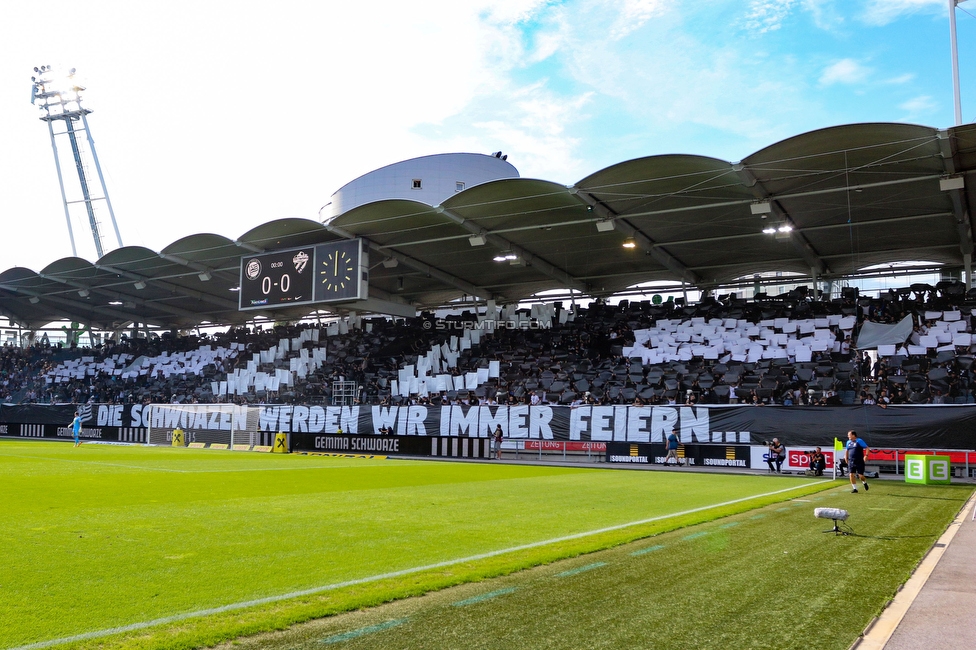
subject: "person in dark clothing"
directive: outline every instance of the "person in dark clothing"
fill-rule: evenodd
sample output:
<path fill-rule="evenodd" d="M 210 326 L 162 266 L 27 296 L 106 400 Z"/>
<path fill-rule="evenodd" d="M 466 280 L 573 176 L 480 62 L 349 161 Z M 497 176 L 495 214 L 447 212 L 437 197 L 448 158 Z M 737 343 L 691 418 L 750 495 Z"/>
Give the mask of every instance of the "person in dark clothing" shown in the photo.
<path fill-rule="evenodd" d="M 678 439 L 678 428 L 673 428 L 666 440 L 667 452 L 664 463 L 667 467 L 669 464 L 669 460 L 673 458 L 677 467 L 683 464 L 678 458 L 677 453 L 679 444 Z"/>
<path fill-rule="evenodd" d="M 846 453 L 849 470 L 849 475 L 852 488 L 851 493 L 858 493 L 856 481 L 859 476 L 865 491 L 869 490 L 865 475 L 865 461 L 867 457 L 869 449 L 867 444 L 861 439 L 857 435 L 855 431 L 852 430 L 848 432 L 848 439 L 846 447 Z"/>
<path fill-rule="evenodd" d="M 816 447 L 815 451 L 810 456 L 810 469 L 814 471 L 814 475 L 818 476 L 822 476 L 824 472 L 826 464 L 824 455 L 822 452 L 820 447 Z"/>
<path fill-rule="evenodd" d="M 785 448 L 780 442 L 778 438 L 773 438 L 772 442 L 768 443 L 767 462 L 770 472 L 781 473 L 781 466 L 785 459 Z"/>

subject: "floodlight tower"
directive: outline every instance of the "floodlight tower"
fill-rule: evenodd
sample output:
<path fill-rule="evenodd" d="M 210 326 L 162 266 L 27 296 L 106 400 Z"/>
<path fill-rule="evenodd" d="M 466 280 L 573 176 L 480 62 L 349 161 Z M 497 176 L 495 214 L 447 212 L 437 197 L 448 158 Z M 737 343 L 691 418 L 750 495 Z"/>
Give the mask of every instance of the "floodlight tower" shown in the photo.
<path fill-rule="evenodd" d="M 82 106 L 81 92 L 86 89 L 75 81 L 75 68 L 60 74 L 50 66 L 34 67 L 31 103 L 39 106 L 41 111 L 40 119 L 48 124 L 73 255 L 78 256 L 73 233 L 69 205 L 79 203 L 84 203 L 98 258 L 103 257 L 103 247 L 94 202 L 105 201 L 119 247 L 123 245 L 86 116 L 93 111 Z M 61 168 L 56 136 L 67 136 L 80 184 L 82 199 L 69 201 Z M 93 197 L 87 171 L 86 155 L 79 143 L 78 131 L 84 131 L 88 144 L 88 152 L 94 164 L 102 192 L 102 197 Z M 63 123 L 64 131 L 55 131 L 55 123 Z"/>
<path fill-rule="evenodd" d="M 967 0 L 949 0 L 950 36 L 950 43 L 954 98 L 955 120 L 955 126 L 960 126 L 962 122 L 961 97 L 959 79 L 958 54 L 957 48 L 956 25 L 956 13 L 955 8 L 960 4 Z"/>

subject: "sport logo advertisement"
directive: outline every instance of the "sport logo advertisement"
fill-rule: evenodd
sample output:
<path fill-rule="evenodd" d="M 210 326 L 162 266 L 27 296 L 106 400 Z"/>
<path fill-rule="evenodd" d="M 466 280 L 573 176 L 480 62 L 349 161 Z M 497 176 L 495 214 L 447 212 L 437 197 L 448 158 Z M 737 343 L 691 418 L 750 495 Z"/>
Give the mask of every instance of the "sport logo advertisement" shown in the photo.
<path fill-rule="evenodd" d="M 789 469 L 806 469 L 810 467 L 812 450 L 804 449 L 788 449 L 787 462 L 785 466 Z M 828 468 L 833 467 L 834 463 L 834 454 L 832 450 L 823 450 L 825 465 Z"/>
<path fill-rule="evenodd" d="M 292 261 L 295 269 L 297 273 L 301 274 L 304 270 L 308 262 L 309 258 L 308 254 L 303 251 L 299 251 L 293 258 Z"/>

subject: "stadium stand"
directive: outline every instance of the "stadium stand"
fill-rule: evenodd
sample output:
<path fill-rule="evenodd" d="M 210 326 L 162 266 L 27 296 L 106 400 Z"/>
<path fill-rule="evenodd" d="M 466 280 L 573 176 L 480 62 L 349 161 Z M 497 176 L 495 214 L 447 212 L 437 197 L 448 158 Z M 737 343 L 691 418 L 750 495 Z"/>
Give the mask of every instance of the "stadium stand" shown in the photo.
<path fill-rule="evenodd" d="M 972 312 L 976 297 L 953 281 L 889 290 L 876 297 L 860 297 L 853 289 L 832 300 L 814 300 L 803 286 L 781 296 L 744 300 L 732 294 L 687 305 L 680 300 L 656 304 L 646 300 L 612 305 L 599 301 L 569 312 L 559 303 L 518 310 L 507 308 L 492 317 L 471 312 L 439 319 L 429 314 L 414 319 L 356 318 L 327 324 L 279 325 L 265 330 L 236 327 L 219 334 L 118 339 L 93 349 L 63 348 L 40 343 L 25 349 L 5 347 L 0 354 L 0 375 L 5 403 L 333 403 L 335 382 L 355 382 L 358 403 L 724 404 L 795 405 L 974 403 Z M 855 345 L 866 323 L 893 326 L 908 317 L 910 329 L 898 343 L 879 344 L 871 355 Z"/>

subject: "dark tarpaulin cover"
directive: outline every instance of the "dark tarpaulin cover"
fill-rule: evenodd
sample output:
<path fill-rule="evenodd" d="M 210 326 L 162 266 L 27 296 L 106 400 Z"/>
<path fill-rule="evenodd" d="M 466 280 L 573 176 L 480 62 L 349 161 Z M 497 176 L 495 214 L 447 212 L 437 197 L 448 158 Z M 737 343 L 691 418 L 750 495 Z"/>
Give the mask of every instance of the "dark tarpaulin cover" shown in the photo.
<path fill-rule="evenodd" d="M 867 321 L 863 323 L 855 344 L 856 348 L 861 350 L 874 349 L 881 345 L 897 345 L 904 344 L 913 331 L 914 323 L 911 315 L 907 315 L 897 324 L 884 324 Z"/>
<path fill-rule="evenodd" d="M 969 405 L 944 405 L 934 406 L 911 405 L 882 407 L 874 406 L 821 407 L 742 407 L 711 409 L 710 422 L 712 430 L 750 431 L 753 445 L 776 436 L 788 446 L 827 445 L 832 443 L 834 438 L 845 440 L 847 431 L 854 430 L 872 447 L 951 449 L 976 449 L 976 407 Z"/>

